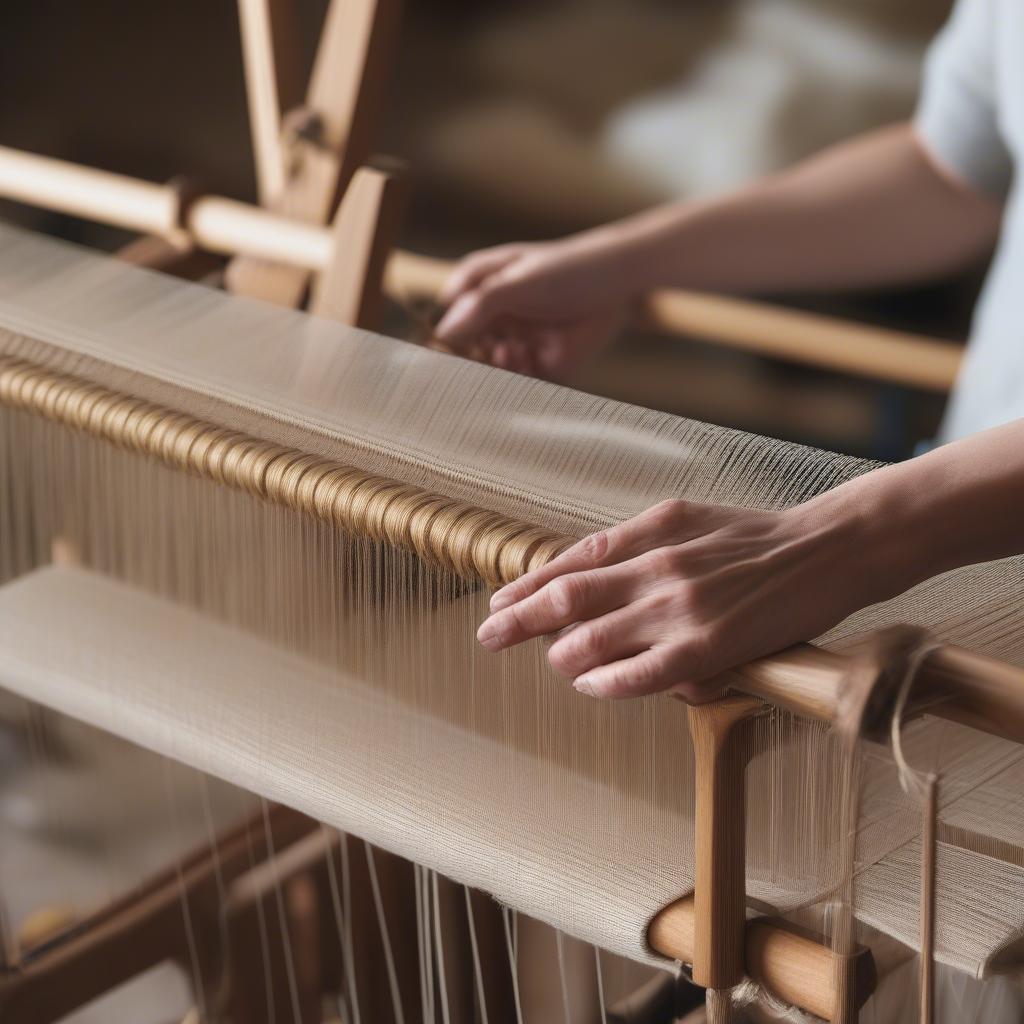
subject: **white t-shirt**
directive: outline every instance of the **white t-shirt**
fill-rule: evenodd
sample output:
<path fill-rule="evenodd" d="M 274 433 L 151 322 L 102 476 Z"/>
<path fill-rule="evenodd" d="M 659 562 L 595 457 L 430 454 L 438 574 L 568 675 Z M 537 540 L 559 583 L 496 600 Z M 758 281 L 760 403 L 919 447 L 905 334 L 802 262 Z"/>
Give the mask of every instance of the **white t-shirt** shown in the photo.
<path fill-rule="evenodd" d="M 1000 244 L 975 314 L 967 356 L 941 430 L 940 439 L 947 442 L 1024 416 L 1024 203 L 1016 183 L 1015 165 L 1024 155 L 1024 0 L 958 0 L 950 21 L 930 49 L 916 126 L 934 156 L 973 187 L 1006 203 Z M 1024 993 L 1005 978 L 995 978 L 984 984 L 938 965 L 936 1020 L 946 1024 L 1019 1024 L 1024 1018 Z M 914 983 L 912 964 L 880 988 L 870 1020 L 891 1024 L 917 1018 L 902 1002 L 902 996 Z"/>
<path fill-rule="evenodd" d="M 975 314 L 966 359 L 941 429 L 940 439 L 947 442 L 1024 416 L 1024 212 L 1015 167 L 1024 155 L 1024 0 L 959 0 L 949 21 L 933 45 L 926 63 L 924 84 L 916 121 L 918 131 L 935 157 L 968 184 L 1006 203 L 1001 240 Z"/>

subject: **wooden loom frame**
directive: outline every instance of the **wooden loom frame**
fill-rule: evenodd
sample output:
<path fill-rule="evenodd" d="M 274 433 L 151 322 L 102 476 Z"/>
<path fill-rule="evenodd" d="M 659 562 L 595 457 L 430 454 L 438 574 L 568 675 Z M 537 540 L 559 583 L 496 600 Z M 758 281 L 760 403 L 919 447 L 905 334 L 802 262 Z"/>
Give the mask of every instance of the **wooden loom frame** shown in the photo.
<path fill-rule="evenodd" d="M 0 195 L 147 233 L 173 252 L 210 251 L 234 257 L 226 279 L 231 289 L 294 305 L 301 303 L 313 272 L 312 310 L 360 327 L 373 325 L 381 289 L 396 298 L 435 297 L 451 267 L 442 262 L 393 250 L 402 178 L 365 167 L 373 105 L 378 102 L 384 51 L 393 37 L 393 19 L 375 35 L 375 19 L 361 20 L 362 74 L 348 78 L 352 132 L 340 120 L 316 120 L 331 98 L 314 73 L 305 109 L 292 119 L 283 144 L 277 100 L 266 82 L 281 84 L 280 62 L 273 62 L 273 23 L 284 11 L 278 0 L 240 0 L 261 202 L 270 210 L 145 182 L 0 148 Z M 727 988 L 748 974 L 784 1000 L 829 1020 L 849 1021 L 874 985 L 871 958 L 866 950 L 845 957 L 778 921 L 745 921 L 741 849 L 742 807 L 725 799 L 721 786 L 742 784 L 742 765 L 734 760 L 743 723 L 767 701 L 834 722 L 848 715 L 850 674 L 867 680 L 864 694 L 871 694 L 899 657 L 860 661 L 802 646 L 732 673 L 730 685 L 758 699 L 732 697 L 691 713 L 698 771 L 697 876 L 696 893 L 666 908 L 651 922 L 651 947 L 671 958 L 694 964 L 695 979 L 713 989 Z M 641 316 L 648 327 L 940 392 L 950 387 L 960 360 L 960 347 L 947 342 L 853 325 L 738 300 L 666 291 L 650 297 Z M 925 681 L 951 698 L 936 713 L 1024 743 L 1024 672 L 947 646 L 929 656 L 923 670 Z M 547 559 L 564 545 L 565 538 L 535 536 L 522 562 L 455 564 L 455 569 L 499 581 Z M 33 366 L 0 364 L 0 399 L 27 408 L 39 378 Z M 336 62 L 345 38 L 335 0 L 320 49 Z M 73 380 L 42 382 L 54 413 L 54 394 L 77 386 Z M 98 399 L 95 388 L 71 409 L 116 403 L 121 396 Z M 67 418 L 69 425 L 89 431 L 100 424 L 90 415 Z M 376 98 L 360 100 L 362 81 L 369 78 Z M 167 446 L 148 454 L 175 461 Z M 359 534 L 367 525 L 349 522 L 343 525 Z M 296 163 L 300 171 L 290 179 L 283 169 Z M 519 537 L 528 523 L 508 526 Z M 77 941 L 96 936 L 88 927 Z"/>

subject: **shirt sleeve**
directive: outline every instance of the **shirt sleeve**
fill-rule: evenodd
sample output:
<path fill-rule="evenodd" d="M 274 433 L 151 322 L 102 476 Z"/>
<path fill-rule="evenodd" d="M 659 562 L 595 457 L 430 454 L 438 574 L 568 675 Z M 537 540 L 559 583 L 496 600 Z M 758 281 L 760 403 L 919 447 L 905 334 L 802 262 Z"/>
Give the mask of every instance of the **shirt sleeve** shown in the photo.
<path fill-rule="evenodd" d="M 998 24 L 996 0 L 958 0 L 950 19 L 931 47 L 925 63 L 923 87 L 915 121 L 918 133 L 935 158 L 974 188 L 999 199 L 1006 198 L 1013 172 L 1012 159 L 1000 130 L 995 40 Z"/>

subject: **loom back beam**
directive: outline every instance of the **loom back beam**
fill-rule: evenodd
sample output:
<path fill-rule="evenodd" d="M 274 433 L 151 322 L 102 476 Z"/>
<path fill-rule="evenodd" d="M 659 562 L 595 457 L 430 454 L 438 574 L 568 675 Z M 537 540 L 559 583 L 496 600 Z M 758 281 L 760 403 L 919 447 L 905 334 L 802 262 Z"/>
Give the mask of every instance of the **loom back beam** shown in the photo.
<path fill-rule="evenodd" d="M 0 146 L 0 197 L 165 238 L 183 246 L 191 244 L 218 254 L 251 256 L 287 264 L 319 273 L 330 267 L 335 244 L 330 229 L 294 220 L 232 199 L 204 196 L 187 203 L 178 189 Z M 827 317 L 783 310 L 765 304 L 680 291 L 661 291 L 650 296 L 641 315 L 644 325 L 657 331 L 699 339 L 762 354 L 928 390 L 947 392 L 955 380 L 963 352 L 958 344 L 907 333 L 841 322 Z M 392 255 L 385 279 L 385 288 L 392 296 L 436 297 L 451 266 L 447 263 L 397 251 Z"/>

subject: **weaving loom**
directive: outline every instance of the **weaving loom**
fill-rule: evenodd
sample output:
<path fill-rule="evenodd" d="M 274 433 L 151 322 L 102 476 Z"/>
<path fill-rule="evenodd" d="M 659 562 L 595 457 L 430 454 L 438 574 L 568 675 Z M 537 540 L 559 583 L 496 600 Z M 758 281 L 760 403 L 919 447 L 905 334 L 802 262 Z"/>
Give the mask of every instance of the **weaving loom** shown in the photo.
<path fill-rule="evenodd" d="M 729 935 L 712 931 L 715 949 L 700 948 L 701 907 L 689 901 L 704 844 L 712 843 L 717 885 L 729 889 L 720 824 L 694 837 L 694 769 L 684 705 L 668 697 L 616 705 L 586 700 L 551 677 L 538 646 L 496 658 L 479 652 L 472 637 L 491 583 L 513 577 L 580 536 L 670 497 L 775 508 L 796 502 L 870 468 L 869 464 L 617 404 L 159 276 L 9 228 L 0 232 L 3 523 L 0 670 L 3 687 L 396 852 L 595 945 L 643 962 L 696 961 L 704 984 L 733 985 Z M 745 703 L 736 718 L 755 715 L 737 750 L 758 765 L 747 777 L 746 903 L 758 912 L 812 920 L 833 939 L 806 940 L 775 921 L 746 930 L 746 968 L 782 997 L 830 1019 L 851 1020 L 875 973 L 843 933 L 847 897 L 868 941 L 880 932 L 917 947 L 922 849 L 920 808 L 902 793 L 886 744 L 859 744 L 855 760 L 829 724 Z M 1021 818 L 1021 679 L 1005 662 L 1021 659 L 1022 562 L 1015 560 L 959 571 L 855 617 L 821 641 L 830 650 L 893 623 L 926 625 L 938 640 L 985 653 L 933 650 L 921 672 L 950 699 L 903 729 L 908 763 L 940 777 L 933 955 L 974 978 L 1015 970 L 1024 923 Z M 819 714 L 878 661 L 795 652 L 743 670 L 738 686 Z M 809 949 L 813 981 L 787 976 L 787 939 Z M 79 567 L 47 567 L 55 542 L 75 552 Z M 870 724 L 884 726 L 893 711 L 892 690 Z M 854 813 L 856 850 L 842 839 Z M 849 788 L 860 791 L 859 809 L 842 797 Z M 735 927 L 735 907 L 715 927 Z"/>
<path fill-rule="evenodd" d="M 203 822 L 178 849 L 159 849 L 158 865 L 68 927 L 14 940 L 0 915 L 0 1018 L 21 1024 L 52 1021 L 164 960 L 185 966 L 195 1021 L 321 1021 L 326 997 L 344 1022 L 666 1021 L 682 1011 L 679 965 L 708 991 L 707 1020 L 721 1024 L 742 1008 L 755 1019 L 928 1020 L 940 963 L 946 997 L 964 980 L 957 1020 L 996 1021 L 1002 987 L 1021 976 L 1024 939 L 1024 558 L 959 570 L 855 616 L 816 642 L 732 672 L 725 699 L 694 709 L 669 696 L 611 705 L 581 697 L 550 673 L 541 643 L 493 657 L 474 642 L 492 587 L 546 562 L 572 541 L 670 498 L 772 509 L 793 505 L 873 468 L 871 464 L 589 396 L 357 330 L 374 323 L 382 288 L 403 300 L 436 294 L 447 267 L 392 250 L 401 175 L 365 166 L 396 11 L 393 3 L 332 4 L 304 106 L 282 134 L 268 4 L 239 2 L 262 209 L 0 148 L 0 195 L 150 234 L 115 260 L 0 225 L 0 689 L 30 704 L 33 723 L 55 713 L 133 744 L 168 777 L 197 772 Z M 654 326 L 941 391 L 956 373 L 957 347 L 706 296 L 654 295 L 645 314 Z M 230 256 L 228 288 L 296 308 L 309 290 L 311 317 L 125 265 L 166 266 L 210 251 Z M 178 814 L 171 781 L 157 803 Z"/>

